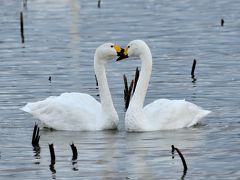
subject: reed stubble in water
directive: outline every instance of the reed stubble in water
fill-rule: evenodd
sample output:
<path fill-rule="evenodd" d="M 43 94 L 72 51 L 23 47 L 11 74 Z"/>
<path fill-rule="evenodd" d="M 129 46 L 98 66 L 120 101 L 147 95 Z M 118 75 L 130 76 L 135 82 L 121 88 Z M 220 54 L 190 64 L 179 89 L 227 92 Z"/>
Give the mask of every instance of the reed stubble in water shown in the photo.
<path fill-rule="evenodd" d="M 51 84 L 52 77 L 50 75 L 48 79 L 49 81 Z"/>
<path fill-rule="evenodd" d="M 23 0 L 23 6 L 26 10 L 27 6 L 27 0 Z"/>
<path fill-rule="evenodd" d="M 222 17 L 221 22 L 221 26 L 224 26 L 224 19 Z"/>
<path fill-rule="evenodd" d="M 181 158 L 184 169 L 183 171 L 186 173 L 188 169 L 185 159 L 183 155 L 179 149 L 175 147 L 173 146 L 175 145 L 170 146 L 172 147 L 172 157 L 174 160 L 174 154 L 175 150 L 176 150 L 180 157 Z"/>
<path fill-rule="evenodd" d="M 192 66 L 191 75 L 193 78 L 195 75 L 195 71 L 196 63 L 196 59 L 194 59 L 193 62 Z"/>
<path fill-rule="evenodd" d="M 96 86 L 98 87 L 98 81 L 95 73 Z"/>
<path fill-rule="evenodd" d="M 55 165 L 55 155 L 54 148 L 53 144 L 49 144 L 49 147 L 51 159 L 51 163 L 54 163 Z"/>
<path fill-rule="evenodd" d="M 71 146 L 72 152 L 73 153 L 72 160 L 76 160 L 78 156 L 78 154 L 76 146 L 75 146 L 73 142 L 70 146 Z"/>
<path fill-rule="evenodd" d="M 197 63 L 196 59 L 193 60 L 193 61 L 191 73 L 191 76 L 193 80 L 192 79 L 193 84 L 196 80 L 195 75 L 196 62 Z"/>
<path fill-rule="evenodd" d="M 127 78 L 125 74 L 123 75 L 124 85 L 124 96 L 125 106 L 125 110 L 127 110 L 130 102 L 130 100 L 133 95 L 134 94 L 137 83 L 139 76 L 139 70 L 137 66 L 135 74 L 135 78 L 131 81 L 130 85 L 128 88 L 128 83 Z"/>
<path fill-rule="evenodd" d="M 35 123 L 33 132 L 32 137 L 32 146 L 35 147 L 39 147 L 39 139 L 40 141 L 39 129 L 38 125 Z"/>
<path fill-rule="evenodd" d="M 132 91 L 134 80 L 132 80 L 129 87 L 128 86 L 127 78 L 125 74 L 124 73 L 123 78 L 125 87 L 124 90 L 124 96 L 125 106 L 125 110 L 127 110 L 130 102 Z"/>
<path fill-rule="evenodd" d="M 54 148 L 53 144 L 49 144 L 50 155 L 51 157 L 51 162 L 49 166 L 51 172 L 55 174 L 56 172 L 54 165 L 55 165 L 55 155 Z"/>
<path fill-rule="evenodd" d="M 98 0 L 98 8 L 101 8 L 101 0 Z"/>
<path fill-rule="evenodd" d="M 21 38 L 21 42 L 24 43 L 25 42 L 24 31 L 24 25 L 23 14 L 24 13 L 20 12 L 20 26 Z"/>

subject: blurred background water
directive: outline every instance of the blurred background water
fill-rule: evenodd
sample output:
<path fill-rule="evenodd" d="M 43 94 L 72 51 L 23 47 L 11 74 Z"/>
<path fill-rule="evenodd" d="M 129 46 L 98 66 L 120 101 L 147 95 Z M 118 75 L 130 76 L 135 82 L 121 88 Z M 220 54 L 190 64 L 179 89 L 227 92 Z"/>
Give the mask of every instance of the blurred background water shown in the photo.
<path fill-rule="evenodd" d="M 25 8 L 22 1 L 0 0 L 0 161 L 0 179 L 141 179 L 179 179 L 183 176 L 181 160 L 177 157 L 172 161 L 171 154 L 171 144 L 181 149 L 189 167 L 185 179 L 239 179 L 240 175 L 240 146 L 239 142 L 240 134 L 240 94 L 239 87 L 240 83 L 239 64 L 240 50 L 240 0 L 223 0 L 213 1 L 207 0 L 197 1 L 185 0 L 181 1 L 135 0 L 130 1 L 126 0 L 118 1 L 102 0 L 101 8 L 97 8 L 97 0 L 60 0 L 56 1 L 46 0 L 28 0 Z M 171 131 L 162 131 L 143 133 L 125 133 L 123 124 L 124 116 L 123 84 L 122 75 L 126 74 L 131 80 L 140 61 L 136 59 L 118 63 L 114 61 L 107 66 L 107 73 L 114 103 L 120 117 L 120 123 L 118 131 L 91 132 L 72 132 L 41 130 L 41 137 L 40 142 L 41 150 L 40 154 L 35 152 L 31 145 L 31 137 L 34 123 L 39 121 L 18 109 L 27 103 L 41 100 L 49 96 L 58 95 L 64 92 L 81 92 L 90 94 L 98 99 L 93 68 L 93 55 L 96 47 L 105 42 L 113 42 L 124 46 L 130 41 L 135 39 L 144 39 L 149 45 L 153 55 L 153 72 L 145 103 L 148 103 L 158 98 L 185 99 L 212 111 L 201 126 Z M 49 143 L 54 143 L 56 156 L 55 173 L 50 170 Z M 19 15 L 23 10 L 25 33 L 25 44 L 21 43 Z M 72 163 L 71 158 L 72 154 L 69 144 L 74 142 L 78 151 L 78 159 L 76 163 Z M 196 74 L 197 81 L 193 83 L 190 75 L 193 58 L 197 59 Z M 223 17 L 225 24 L 221 28 L 220 21 Z M 53 77 L 50 84 L 49 76 Z"/>

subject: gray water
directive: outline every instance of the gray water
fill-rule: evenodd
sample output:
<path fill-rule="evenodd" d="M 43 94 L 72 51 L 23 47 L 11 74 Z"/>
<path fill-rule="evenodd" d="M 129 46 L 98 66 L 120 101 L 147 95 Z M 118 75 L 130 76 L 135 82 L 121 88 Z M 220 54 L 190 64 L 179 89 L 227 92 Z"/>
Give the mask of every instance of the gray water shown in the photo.
<path fill-rule="evenodd" d="M 60 0 L 56 1 L 44 0 L 27 0 L 27 7 L 23 8 L 22 1 L 0 0 L 0 141 L 0 179 L 132 179 L 184 179 L 181 159 L 177 156 L 172 160 L 171 153 L 172 143 L 181 150 L 185 157 L 189 168 L 186 174 L 185 179 L 240 179 L 240 143 L 240 93 L 239 89 L 240 81 L 240 65 L 239 61 L 240 53 L 240 0 L 224 0 L 212 1 L 208 0 L 196 1 L 184 0 L 180 1 L 138 0 L 124 0 L 118 1 L 102 0 L 101 8 L 97 8 L 97 0 Z M 135 68 L 140 65 L 139 60 L 127 60 L 119 63 L 113 62 L 107 66 L 107 73 L 114 103 L 120 117 L 119 131 L 88 132 L 73 132 L 41 130 L 40 153 L 35 152 L 31 145 L 31 139 L 34 122 L 40 123 L 30 115 L 18 109 L 27 103 L 41 100 L 49 96 L 58 95 L 64 92 L 81 92 L 90 94 L 98 99 L 93 68 L 93 55 L 96 47 L 105 42 L 113 42 L 124 46 L 130 41 L 135 39 L 144 39 L 149 45 L 153 55 L 153 72 L 145 103 L 149 103 L 158 98 L 185 99 L 212 111 L 210 115 L 206 117 L 201 126 L 170 131 L 162 131 L 143 133 L 126 133 L 123 126 L 124 115 L 123 84 L 122 75 L 126 74 L 129 79 L 133 78 Z M 49 143 L 54 143 L 56 157 L 55 172 L 50 169 Z M 21 44 L 19 25 L 19 14 L 22 10 L 24 15 L 25 37 L 25 43 Z M 77 146 L 79 159 L 75 162 L 71 162 L 72 154 L 69 144 L 73 142 Z M 193 58 L 197 59 L 197 65 L 195 75 L 197 80 L 193 83 L 190 75 Z M 225 20 L 224 27 L 220 26 L 221 17 Z M 48 76 L 52 76 L 52 83 L 48 81 Z"/>

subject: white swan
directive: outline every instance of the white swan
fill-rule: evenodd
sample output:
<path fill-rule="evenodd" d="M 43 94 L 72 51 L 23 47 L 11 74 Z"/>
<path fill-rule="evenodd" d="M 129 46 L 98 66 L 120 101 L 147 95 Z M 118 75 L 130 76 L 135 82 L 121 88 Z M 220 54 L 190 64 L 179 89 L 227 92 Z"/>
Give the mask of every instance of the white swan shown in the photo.
<path fill-rule="evenodd" d="M 204 110 L 196 105 L 192 103 L 188 102 L 184 100 L 178 100 L 158 99 L 151 103 L 143 107 L 146 94 L 149 83 L 150 78 L 152 69 L 152 56 L 149 48 L 145 42 L 141 40 L 135 40 L 130 42 L 126 48 L 124 53 L 126 57 L 131 56 L 135 56 L 140 57 L 141 61 L 142 61 L 140 74 L 134 94 L 130 102 L 129 106 L 125 115 L 125 129 L 128 131 L 144 131 L 167 130 L 188 127 L 192 126 L 200 121 L 205 116 L 210 113 L 210 111 Z"/>
<path fill-rule="evenodd" d="M 59 96 L 55 96 L 49 97 L 45 100 L 32 103 L 29 103 L 20 109 L 31 114 L 35 117 L 39 119 L 48 127 L 57 130 L 80 131 L 92 131 L 112 129 L 116 129 L 119 120 L 118 115 L 114 107 L 107 80 L 105 70 L 105 63 L 106 63 L 120 55 L 124 51 L 120 47 L 111 43 L 105 43 L 97 48 L 95 52 L 94 59 L 94 69 L 98 82 L 101 104 L 93 97 L 87 94 L 81 93 L 64 93 Z"/>

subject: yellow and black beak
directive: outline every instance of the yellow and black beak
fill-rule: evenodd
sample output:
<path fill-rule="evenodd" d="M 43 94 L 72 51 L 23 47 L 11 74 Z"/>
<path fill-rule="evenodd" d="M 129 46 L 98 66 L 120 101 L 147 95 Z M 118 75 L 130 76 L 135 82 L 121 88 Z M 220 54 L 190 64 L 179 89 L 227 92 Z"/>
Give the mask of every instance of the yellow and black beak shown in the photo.
<path fill-rule="evenodd" d="M 123 59 L 128 58 L 128 54 L 127 53 L 126 48 L 124 49 L 117 45 L 114 45 L 114 47 L 117 53 L 118 59 L 117 57 L 116 61 L 119 61 Z"/>

